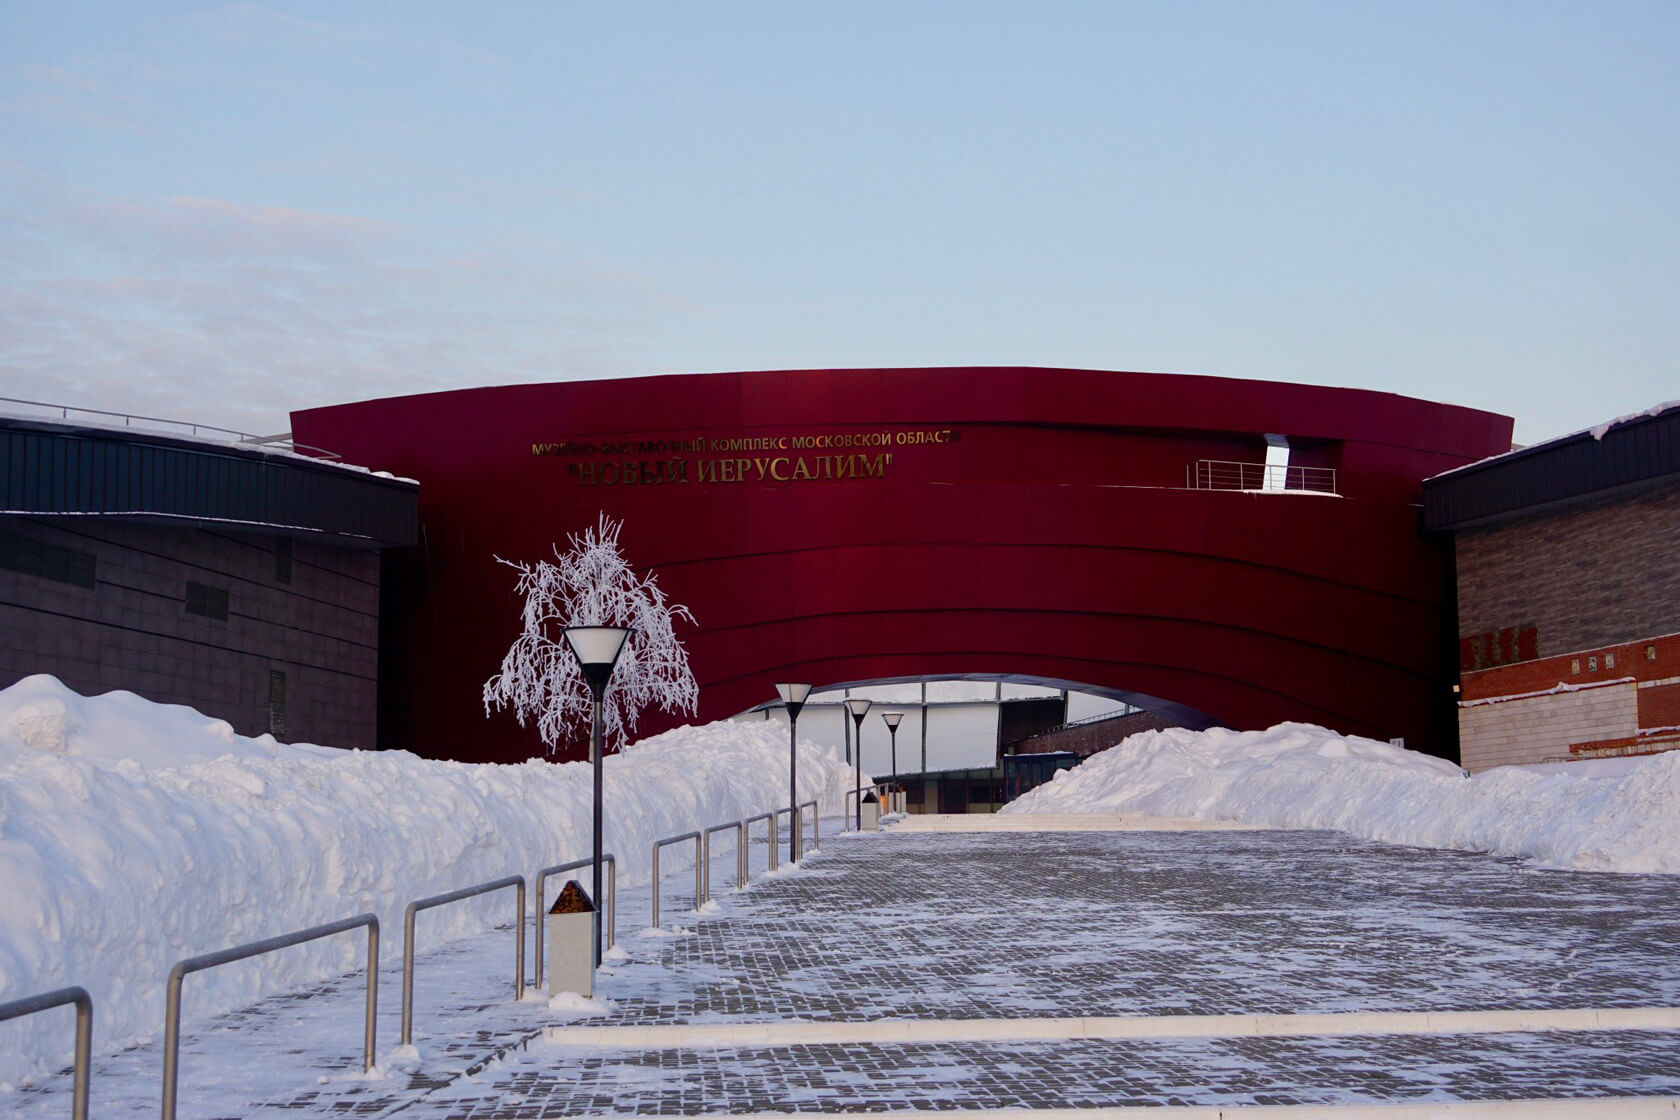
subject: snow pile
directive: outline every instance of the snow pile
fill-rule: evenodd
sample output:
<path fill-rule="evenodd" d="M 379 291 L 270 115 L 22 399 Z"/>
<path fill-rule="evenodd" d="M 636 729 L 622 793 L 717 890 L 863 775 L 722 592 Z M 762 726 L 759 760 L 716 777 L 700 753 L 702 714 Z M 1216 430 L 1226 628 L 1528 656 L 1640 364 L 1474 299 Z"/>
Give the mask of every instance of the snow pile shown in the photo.
<path fill-rule="evenodd" d="M 1520 856 L 1545 866 L 1591 870 L 1680 873 L 1680 751 L 1657 755 L 1633 765 L 1605 768 L 1501 767 L 1468 777 L 1450 762 L 1307 724 L 1287 723 L 1259 732 L 1169 730 L 1137 734 L 1026 794 L 1000 811 L 1008 813 L 1123 813 L 1217 819 L 1277 827 L 1335 829 L 1384 842 Z"/>
<path fill-rule="evenodd" d="M 95 1002 L 95 1045 L 104 1051 L 160 1033 L 167 971 L 181 958 L 372 910 L 381 920 L 384 960 L 400 956 L 402 909 L 417 898 L 586 856 L 590 853 L 591 771 L 586 762 L 477 765 L 425 760 L 406 752 L 356 752 L 237 736 L 228 725 L 185 708 L 153 704 L 127 692 L 84 698 L 51 677 L 35 675 L 0 694 L 0 1002 L 76 983 L 88 988 Z M 787 802 L 788 743 L 779 724 L 723 723 L 679 729 L 645 740 L 604 763 L 605 845 L 617 855 L 619 883 L 626 888 L 646 883 L 654 840 L 764 811 Z M 241 1005 L 267 992 L 362 966 L 365 938 L 346 934 L 192 976 L 185 986 L 187 1014 L 200 1015 Z M 70 1063 L 67 1011 L 0 1024 L 0 1084 Z M 512 918 L 511 890 L 426 912 L 418 921 L 421 950 Z M 830 750 L 802 741 L 798 769 L 801 799 L 817 799 L 826 813 L 839 813 L 852 773 Z"/>

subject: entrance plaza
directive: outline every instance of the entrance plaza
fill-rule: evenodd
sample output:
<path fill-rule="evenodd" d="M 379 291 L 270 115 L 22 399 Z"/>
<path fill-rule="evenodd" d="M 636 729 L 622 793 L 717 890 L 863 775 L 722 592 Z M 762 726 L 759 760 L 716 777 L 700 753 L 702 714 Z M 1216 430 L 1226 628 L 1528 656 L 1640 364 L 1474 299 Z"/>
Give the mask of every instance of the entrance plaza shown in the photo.
<path fill-rule="evenodd" d="M 424 954 L 418 963 L 414 1050 L 395 1050 L 396 971 L 382 970 L 381 1075 L 365 1080 L 358 1061 L 361 987 L 356 976 L 187 1027 L 181 1067 L 182 1116 L 399 1115 L 410 1118 L 1034 1109 L 1167 1109 L 1160 1115 L 1216 1116 L 1262 1107 L 1307 1115 L 1665 1115 L 1680 1092 L 1680 961 L 1680 923 L 1669 877 L 1550 871 L 1484 855 L 1382 845 L 1327 831 L 1269 831 L 1133 818 L 912 817 L 880 833 L 839 834 L 839 820 L 826 822 L 821 851 L 733 893 L 734 852 L 714 849 L 713 904 L 692 910 L 692 875 L 667 868 L 663 930 L 648 930 L 648 890 L 626 890 L 618 915 L 618 949 L 596 981 L 597 1007 L 509 999 L 510 928 Z M 156 1108 L 156 1045 L 144 1045 L 96 1063 L 96 1116 L 152 1115 Z M 19 1118 L 63 1115 L 69 1090 L 67 1077 L 4 1100 Z M 761 838 L 751 867 L 765 866 Z"/>

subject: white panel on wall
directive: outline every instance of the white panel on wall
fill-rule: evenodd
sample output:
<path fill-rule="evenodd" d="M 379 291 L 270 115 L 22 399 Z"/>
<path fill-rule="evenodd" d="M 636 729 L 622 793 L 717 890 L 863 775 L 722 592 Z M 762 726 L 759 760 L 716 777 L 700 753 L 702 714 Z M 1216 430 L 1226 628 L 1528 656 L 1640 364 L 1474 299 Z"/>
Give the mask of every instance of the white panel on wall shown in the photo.
<path fill-rule="evenodd" d="M 927 769 L 931 771 L 995 767 L 999 710 L 994 702 L 944 703 L 928 708 Z M 921 711 L 918 703 L 873 703 L 864 720 L 862 765 L 865 773 L 884 776 L 892 773 L 891 736 L 880 715 L 894 710 L 904 714 L 897 735 L 899 773 L 920 773 L 923 769 Z M 847 729 L 853 724 L 844 707 L 826 703 L 806 706 L 799 719 L 799 736 L 833 748 L 837 756 L 844 757 Z M 785 709 L 773 708 L 736 717 L 755 720 L 771 719 L 786 729 Z M 953 682 L 966 685 L 986 682 Z"/>
<path fill-rule="evenodd" d="M 839 754 L 843 749 L 843 729 L 844 709 L 806 706 L 802 711 L 799 720 L 798 729 L 800 740 L 810 740 L 832 748 Z M 777 707 L 766 710 L 774 721 L 785 730 L 788 723 L 786 709 Z"/>
<path fill-rule="evenodd" d="M 1060 697 L 1062 690 L 1040 686 L 1016 684 L 1005 682 L 1002 686 L 1002 697 L 1006 700 L 1012 699 L 1043 698 Z"/>
<path fill-rule="evenodd" d="M 1103 697 L 1081 692 L 1070 692 L 1066 719 L 1070 722 L 1124 712 L 1128 706 L 1124 703 Z"/>
<path fill-rule="evenodd" d="M 991 767 L 996 765 L 999 711 L 996 704 L 978 704 L 944 705 L 929 710 L 929 769 L 938 770 Z"/>

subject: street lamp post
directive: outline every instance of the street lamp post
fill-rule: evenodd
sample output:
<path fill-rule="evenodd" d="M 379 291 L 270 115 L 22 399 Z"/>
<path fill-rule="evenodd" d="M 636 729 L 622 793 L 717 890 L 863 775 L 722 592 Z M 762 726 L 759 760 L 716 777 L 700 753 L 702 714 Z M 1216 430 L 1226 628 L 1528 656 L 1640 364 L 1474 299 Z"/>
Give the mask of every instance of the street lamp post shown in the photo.
<path fill-rule="evenodd" d="M 797 739 L 796 734 L 797 718 L 813 687 L 807 683 L 777 683 L 776 688 L 790 715 L 790 833 L 789 849 L 791 861 L 797 863 L 802 853 L 802 834 L 797 787 Z M 771 836 L 771 845 L 775 848 L 775 835 Z"/>
<path fill-rule="evenodd" d="M 855 829 L 861 832 L 861 729 L 864 717 L 871 704 L 870 700 L 863 698 L 850 698 L 844 702 L 855 724 L 857 742 L 855 755 L 856 803 L 856 814 Z"/>
<path fill-rule="evenodd" d="M 898 712 L 888 712 L 882 714 L 883 720 L 888 727 L 891 735 L 891 761 L 893 777 L 893 786 L 896 793 L 898 787 L 896 757 L 896 732 L 904 714 Z"/>
<path fill-rule="evenodd" d="M 602 953 L 601 936 L 603 828 L 603 765 L 604 743 L 603 698 L 616 664 L 633 629 L 601 626 L 575 626 L 564 628 L 562 632 L 593 697 L 593 713 L 591 735 L 591 759 L 593 771 L 593 819 L 592 900 L 594 904 L 593 939 L 593 962 L 599 968 Z"/>

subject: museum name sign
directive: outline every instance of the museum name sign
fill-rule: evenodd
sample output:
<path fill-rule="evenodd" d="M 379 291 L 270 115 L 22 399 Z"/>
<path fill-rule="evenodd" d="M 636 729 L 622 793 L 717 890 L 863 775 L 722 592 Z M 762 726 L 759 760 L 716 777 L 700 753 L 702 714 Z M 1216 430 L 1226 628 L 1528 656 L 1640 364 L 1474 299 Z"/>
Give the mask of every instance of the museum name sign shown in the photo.
<path fill-rule="evenodd" d="M 533 457 L 567 457 L 566 470 L 578 486 L 661 485 L 700 483 L 783 483 L 883 478 L 893 463 L 893 448 L 940 445 L 958 442 L 961 435 L 952 429 L 917 429 L 909 430 L 736 437 L 702 437 L 689 440 L 644 440 L 532 443 Z"/>

